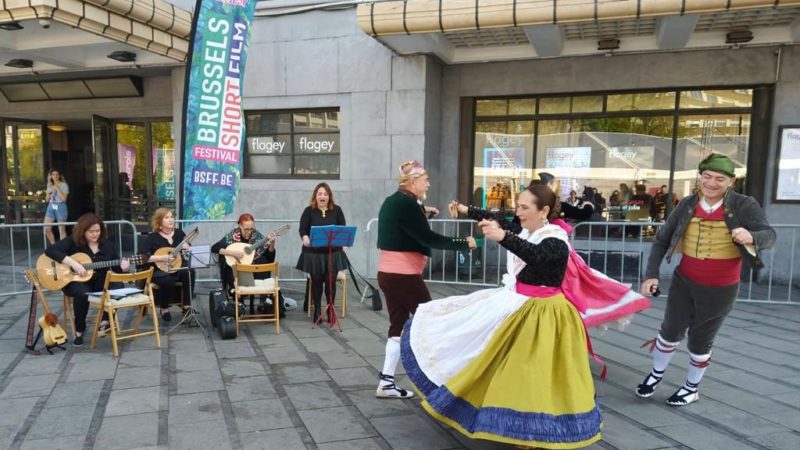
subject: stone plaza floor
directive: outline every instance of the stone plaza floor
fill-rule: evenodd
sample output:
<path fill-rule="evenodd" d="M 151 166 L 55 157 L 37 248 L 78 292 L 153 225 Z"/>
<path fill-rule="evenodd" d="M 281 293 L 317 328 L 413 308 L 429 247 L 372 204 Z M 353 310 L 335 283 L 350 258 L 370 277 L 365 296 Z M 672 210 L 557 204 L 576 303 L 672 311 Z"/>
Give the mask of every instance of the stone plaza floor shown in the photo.
<path fill-rule="evenodd" d="M 24 346 L 29 304 L 29 296 L 0 297 L 0 449 L 83 449 L 142 448 L 199 449 L 483 449 L 513 447 L 468 439 L 427 416 L 416 400 L 376 400 L 374 391 L 382 361 L 388 321 L 386 311 L 374 312 L 352 290 L 343 332 L 322 327 L 314 330 L 302 309 L 288 312 L 278 336 L 273 325 L 247 324 L 237 339 L 222 341 L 213 329 L 207 338 L 199 328 L 183 327 L 163 339 L 159 350 L 150 336 L 122 345 L 120 358 L 113 358 L 109 339 L 101 339 L 96 350 L 84 347 L 34 357 Z M 607 381 L 599 381 L 599 365 L 591 363 L 604 419 L 603 440 L 588 448 L 637 450 L 660 449 L 732 450 L 745 449 L 800 449 L 800 306 L 738 303 L 718 337 L 712 363 L 701 386 L 701 401 L 683 408 L 671 408 L 663 402 L 684 380 L 688 355 L 682 345 L 653 399 L 637 399 L 632 391 L 650 368 L 650 357 L 640 345 L 655 334 L 665 307 L 663 297 L 624 331 L 592 331 L 595 350 L 608 364 Z M 429 284 L 435 298 L 475 290 L 464 286 Z M 284 285 L 286 296 L 302 300 L 302 285 Z M 208 287 L 199 287 L 196 303 L 206 311 Z M 408 388 L 407 380 L 399 375 L 397 383 Z M 52 305 L 60 304 L 60 297 L 50 295 Z"/>

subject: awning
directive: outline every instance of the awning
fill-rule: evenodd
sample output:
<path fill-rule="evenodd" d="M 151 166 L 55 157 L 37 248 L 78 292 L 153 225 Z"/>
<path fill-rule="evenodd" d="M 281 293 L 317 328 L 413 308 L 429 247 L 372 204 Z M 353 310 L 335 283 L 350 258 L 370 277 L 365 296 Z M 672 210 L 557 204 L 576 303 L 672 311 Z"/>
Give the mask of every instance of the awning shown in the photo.
<path fill-rule="evenodd" d="M 360 29 L 372 36 L 461 31 L 549 24 L 630 19 L 673 15 L 700 14 L 712 12 L 753 8 L 778 8 L 800 5 L 800 0 L 559 0 L 398 0 L 366 3 L 358 5 L 357 18 Z"/>
<path fill-rule="evenodd" d="M 185 62 L 187 55 L 191 30 L 192 14 L 162 0 L 3 0 L 4 8 L 0 9 L 0 23 L 33 19 L 49 19 L 120 42 L 165 56 L 180 62 Z"/>

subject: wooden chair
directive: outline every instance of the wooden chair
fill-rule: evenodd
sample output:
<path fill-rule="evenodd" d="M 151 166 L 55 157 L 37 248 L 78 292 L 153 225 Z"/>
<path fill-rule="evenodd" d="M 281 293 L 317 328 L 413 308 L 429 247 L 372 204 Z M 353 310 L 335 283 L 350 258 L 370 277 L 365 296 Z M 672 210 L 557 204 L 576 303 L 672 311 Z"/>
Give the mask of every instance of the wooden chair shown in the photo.
<path fill-rule="evenodd" d="M 339 289 L 342 293 L 342 303 L 341 301 L 342 311 L 341 318 L 346 318 L 347 302 L 347 281 L 346 270 L 342 270 L 337 273 L 336 282 L 339 286 Z M 309 283 L 309 289 L 307 289 L 307 294 L 308 316 L 311 317 L 313 313 L 314 309 L 312 298 L 312 293 L 310 287 L 311 279 L 310 275 L 307 275 L 307 283 Z"/>
<path fill-rule="evenodd" d="M 275 323 L 276 329 L 276 334 L 280 334 L 280 289 L 278 279 L 278 262 L 265 264 L 245 265 L 236 264 L 233 268 L 234 280 L 234 299 L 236 303 L 235 312 L 236 333 L 238 337 L 240 323 Z M 243 301 L 243 297 L 253 295 L 271 295 L 273 304 L 273 313 L 246 313 L 240 315 L 239 303 Z M 245 273 L 252 274 L 265 272 L 272 272 L 272 277 L 264 279 L 254 279 L 251 285 L 243 284 L 241 274 Z"/>
<path fill-rule="evenodd" d="M 145 271 L 129 274 L 118 274 L 111 271 L 107 273 L 102 296 L 89 296 L 89 303 L 97 308 L 93 335 L 91 342 L 91 348 L 95 347 L 103 312 L 108 312 L 113 352 L 114 356 L 119 356 L 118 341 L 136 338 L 142 336 L 155 335 L 156 347 L 160 348 L 160 337 L 158 319 L 150 283 L 154 271 L 152 267 Z M 144 293 L 133 294 L 120 298 L 112 298 L 109 287 L 113 283 L 134 283 L 143 281 Z M 121 329 L 118 310 L 131 307 L 137 308 L 135 312 L 134 329 Z M 140 332 L 141 320 L 148 310 L 153 322 L 153 330 Z"/>

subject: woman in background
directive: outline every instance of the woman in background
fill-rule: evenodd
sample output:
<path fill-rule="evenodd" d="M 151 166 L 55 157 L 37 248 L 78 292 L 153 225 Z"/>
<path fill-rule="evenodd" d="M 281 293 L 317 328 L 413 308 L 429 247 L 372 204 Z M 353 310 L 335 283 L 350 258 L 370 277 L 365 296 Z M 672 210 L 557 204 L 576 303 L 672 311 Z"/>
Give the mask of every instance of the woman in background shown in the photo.
<path fill-rule="evenodd" d="M 68 213 L 66 202 L 69 194 L 69 186 L 57 169 L 53 169 L 48 173 L 48 178 L 46 192 L 46 198 L 47 205 L 44 222 L 45 224 L 57 222 L 62 223 L 67 221 Z M 45 231 L 49 244 L 52 244 L 56 242 L 53 232 L 52 227 L 46 226 Z M 60 240 L 67 237 L 66 228 L 63 224 L 58 226 Z"/>
<path fill-rule="evenodd" d="M 335 204 L 331 187 L 323 182 L 316 185 L 312 194 L 309 205 L 304 210 L 300 218 L 299 231 L 303 246 L 296 268 L 309 274 L 311 279 L 311 292 L 314 310 L 313 321 L 316 322 L 321 313 L 321 301 L 323 289 L 329 302 L 332 306 L 336 293 L 336 278 L 339 271 L 347 268 L 347 259 L 341 247 L 334 247 L 329 250 L 328 246 L 311 247 L 311 226 L 346 225 L 345 217 L 341 208 Z M 333 321 L 332 311 L 328 310 L 328 317 L 329 324 Z M 307 310 L 308 305 L 303 308 Z"/>

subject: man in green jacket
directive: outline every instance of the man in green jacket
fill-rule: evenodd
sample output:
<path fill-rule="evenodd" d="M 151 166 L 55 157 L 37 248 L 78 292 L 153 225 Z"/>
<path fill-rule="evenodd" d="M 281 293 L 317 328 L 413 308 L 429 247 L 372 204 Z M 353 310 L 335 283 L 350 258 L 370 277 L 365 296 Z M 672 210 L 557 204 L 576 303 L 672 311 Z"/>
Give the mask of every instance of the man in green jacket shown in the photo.
<path fill-rule="evenodd" d="M 472 250 L 476 248 L 474 237 L 454 238 L 441 235 L 431 230 L 425 214 L 438 212 L 435 208 L 425 207 L 422 203 L 430 186 L 427 173 L 418 161 L 409 161 L 400 166 L 399 189 L 393 194 L 386 198 L 379 212 L 378 241 L 380 256 L 378 271 L 378 283 L 386 298 L 390 321 L 385 359 L 376 394 L 380 398 L 412 398 L 414 393 L 395 386 L 394 377 L 396 367 L 400 359 L 400 336 L 405 322 L 416 310 L 419 304 L 431 301 L 431 296 L 421 276 L 432 248 L 448 250 Z"/>

